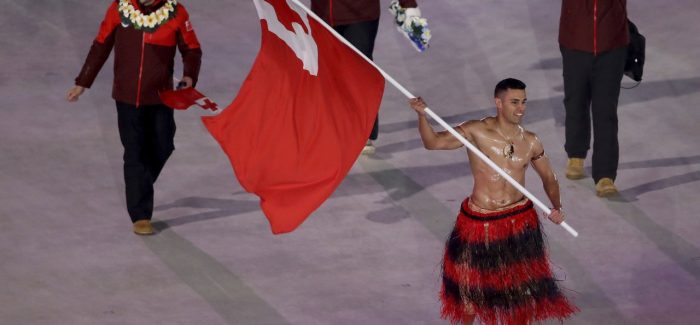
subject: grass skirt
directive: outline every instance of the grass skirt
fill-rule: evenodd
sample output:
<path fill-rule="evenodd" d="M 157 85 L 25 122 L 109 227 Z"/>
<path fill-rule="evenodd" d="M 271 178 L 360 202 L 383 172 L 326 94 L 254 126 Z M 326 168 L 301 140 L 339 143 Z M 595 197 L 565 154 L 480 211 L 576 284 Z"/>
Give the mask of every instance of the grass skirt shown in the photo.
<path fill-rule="evenodd" d="M 443 282 L 440 296 L 442 303 L 442 317 L 456 324 L 475 315 L 477 319 L 486 324 L 524 324 L 530 321 L 539 321 L 551 318 L 562 320 L 570 316 L 577 310 L 560 291 L 551 272 L 538 217 L 531 201 L 527 200 L 507 210 L 485 213 L 478 212 L 470 209 L 467 197 L 462 204 L 461 210 L 452 233 L 447 241 L 443 263 Z"/>

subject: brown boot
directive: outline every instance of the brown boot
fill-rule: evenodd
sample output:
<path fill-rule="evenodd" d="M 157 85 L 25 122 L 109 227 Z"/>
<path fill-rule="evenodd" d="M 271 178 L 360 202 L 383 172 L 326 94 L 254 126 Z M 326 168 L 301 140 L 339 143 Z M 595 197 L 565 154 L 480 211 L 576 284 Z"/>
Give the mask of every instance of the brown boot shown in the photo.
<path fill-rule="evenodd" d="M 133 225 L 133 232 L 138 235 L 150 235 L 154 234 L 154 230 L 151 224 L 150 220 L 137 220 Z"/>
<path fill-rule="evenodd" d="M 567 165 L 565 175 L 568 179 L 576 180 L 581 179 L 585 177 L 583 166 L 585 160 L 581 158 L 568 158 Z"/>
<path fill-rule="evenodd" d="M 618 194 L 618 191 L 614 184 L 614 181 L 610 178 L 601 178 L 597 183 L 595 187 L 596 187 L 596 195 L 599 197 L 609 197 L 614 196 Z"/>

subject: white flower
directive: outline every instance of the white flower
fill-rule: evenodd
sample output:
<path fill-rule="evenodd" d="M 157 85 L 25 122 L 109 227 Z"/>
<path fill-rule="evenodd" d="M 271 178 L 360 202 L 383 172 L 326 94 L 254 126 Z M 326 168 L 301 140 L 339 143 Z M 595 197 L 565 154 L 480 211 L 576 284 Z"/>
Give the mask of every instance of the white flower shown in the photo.
<path fill-rule="evenodd" d="M 158 23 L 160 23 L 168 19 L 169 15 L 169 11 L 165 10 L 162 8 L 156 12 L 157 20 L 158 18 Z"/>
<path fill-rule="evenodd" d="M 140 27 L 144 26 L 144 19 L 143 15 L 138 15 L 134 18 L 136 19 L 132 19 L 132 24 L 133 22 L 135 26 L 140 28 Z"/>
<path fill-rule="evenodd" d="M 144 26 L 148 28 L 152 28 L 155 27 L 155 26 L 158 21 L 157 17 L 156 17 L 155 13 L 152 13 L 147 16 L 144 17 Z"/>

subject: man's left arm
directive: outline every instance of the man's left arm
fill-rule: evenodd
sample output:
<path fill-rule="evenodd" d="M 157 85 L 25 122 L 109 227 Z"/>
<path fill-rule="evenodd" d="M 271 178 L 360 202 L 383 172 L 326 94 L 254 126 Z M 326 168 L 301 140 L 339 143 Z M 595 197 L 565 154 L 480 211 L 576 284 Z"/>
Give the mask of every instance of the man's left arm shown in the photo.
<path fill-rule="evenodd" d="M 181 81 L 185 83 L 184 87 L 194 87 L 197 82 L 201 64 L 202 51 L 193 27 L 189 19 L 189 15 L 183 6 L 180 5 L 180 12 L 178 13 L 181 17 L 177 33 L 177 45 L 182 57 L 183 63 L 183 76 Z"/>
<path fill-rule="evenodd" d="M 532 150 L 533 154 L 531 158 L 531 164 L 540 177 L 542 181 L 544 189 L 553 207 L 552 212 L 548 217 L 552 221 L 557 224 L 561 223 L 564 219 L 560 197 L 560 190 L 558 180 L 556 175 L 552 169 L 550 162 L 539 139 L 534 135 Z"/>

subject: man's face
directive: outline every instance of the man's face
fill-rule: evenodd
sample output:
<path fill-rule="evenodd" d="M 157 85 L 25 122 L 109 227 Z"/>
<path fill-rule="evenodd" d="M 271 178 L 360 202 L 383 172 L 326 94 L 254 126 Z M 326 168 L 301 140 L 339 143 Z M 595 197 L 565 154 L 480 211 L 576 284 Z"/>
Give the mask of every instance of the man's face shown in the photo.
<path fill-rule="evenodd" d="M 525 90 L 519 89 L 508 89 L 495 99 L 498 114 L 510 122 L 516 124 L 520 124 L 522 118 L 525 112 L 527 99 Z"/>

